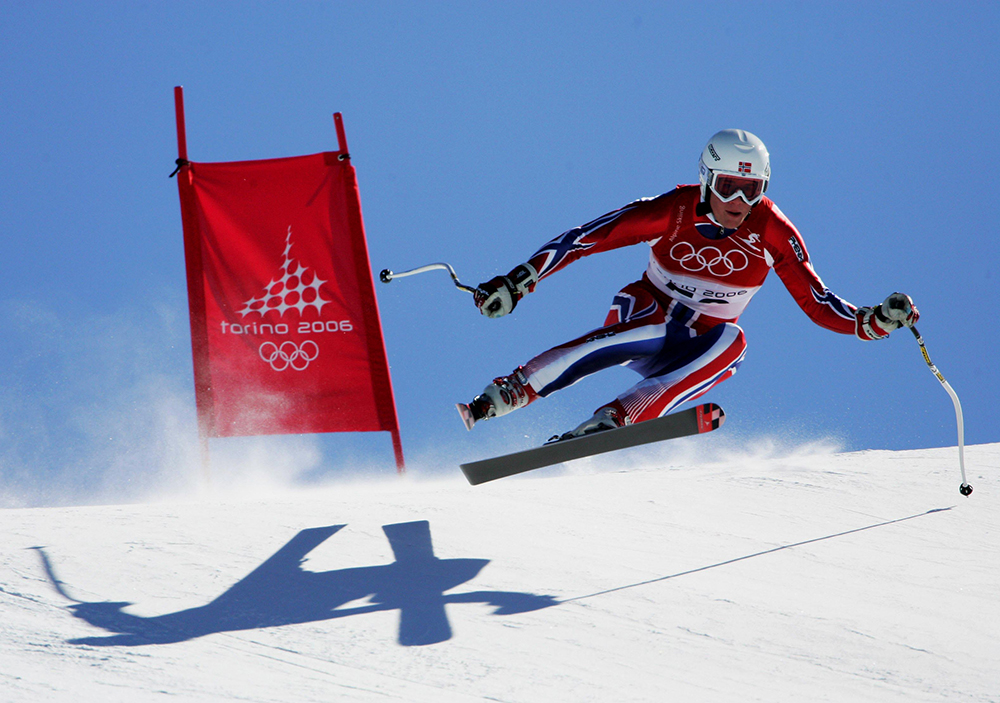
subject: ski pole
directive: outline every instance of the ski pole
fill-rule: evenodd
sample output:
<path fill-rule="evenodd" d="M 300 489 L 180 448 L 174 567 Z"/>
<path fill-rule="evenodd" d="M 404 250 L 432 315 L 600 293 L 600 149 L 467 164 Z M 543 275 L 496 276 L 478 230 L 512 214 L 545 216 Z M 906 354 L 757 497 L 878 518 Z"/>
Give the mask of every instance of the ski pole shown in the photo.
<path fill-rule="evenodd" d="M 910 328 L 918 343 L 925 361 L 932 372 L 950 396 L 955 409 L 957 422 L 959 458 L 962 477 L 962 483 L 960 487 L 960 493 L 965 496 L 969 496 L 973 491 L 973 487 L 967 482 L 964 461 L 964 426 L 963 415 L 960 402 L 956 393 L 931 360 L 923 339 L 915 326 Z"/>
<path fill-rule="evenodd" d="M 456 287 L 471 294 L 475 294 L 476 289 L 461 283 L 455 271 L 452 266 L 446 263 L 434 263 L 406 271 L 395 273 L 388 269 L 384 269 L 379 273 L 380 280 L 384 283 L 388 283 L 397 278 L 401 278 L 437 269 L 447 270 L 451 276 Z"/>

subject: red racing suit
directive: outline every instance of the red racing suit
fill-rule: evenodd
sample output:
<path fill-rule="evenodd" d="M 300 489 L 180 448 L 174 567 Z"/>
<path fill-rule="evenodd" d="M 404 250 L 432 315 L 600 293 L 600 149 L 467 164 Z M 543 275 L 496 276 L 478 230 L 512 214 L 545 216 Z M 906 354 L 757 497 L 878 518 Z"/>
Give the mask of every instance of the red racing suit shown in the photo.
<path fill-rule="evenodd" d="M 812 268 L 802 236 L 771 200 L 763 197 L 737 230 L 725 230 L 711 220 L 707 203 L 702 203 L 700 185 L 686 185 L 654 198 L 641 199 L 551 240 L 528 259 L 542 280 L 581 257 L 643 242 L 651 246 L 649 265 L 642 279 L 624 288 L 615 299 L 604 326 L 534 358 L 520 369 L 534 394 L 543 397 L 610 365 L 627 365 L 645 378 L 610 404 L 631 423 L 663 415 L 681 403 L 696 398 L 736 372 L 746 351 L 744 333 L 735 323 L 773 268 L 803 311 L 818 325 L 842 334 L 856 334 L 855 307 L 830 291 Z"/>
<path fill-rule="evenodd" d="M 645 242 L 652 247 L 646 277 L 663 295 L 678 301 L 694 311 L 695 328 L 706 329 L 722 322 L 736 322 L 772 268 L 804 312 L 818 325 L 842 334 L 855 334 L 855 307 L 832 293 L 814 271 L 800 233 L 771 200 L 764 196 L 737 230 L 720 231 L 720 227 L 707 217 L 707 204 L 701 203 L 700 186 L 688 184 L 655 198 L 639 200 L 551 240 L 528 260 L 543 279 L 583 256 Z"/>

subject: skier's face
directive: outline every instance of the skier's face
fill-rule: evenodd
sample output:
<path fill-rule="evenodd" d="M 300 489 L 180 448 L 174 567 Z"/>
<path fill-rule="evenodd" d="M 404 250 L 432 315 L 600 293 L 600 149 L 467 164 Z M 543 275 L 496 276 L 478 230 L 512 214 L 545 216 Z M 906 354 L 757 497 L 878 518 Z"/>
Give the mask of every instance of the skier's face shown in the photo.
<path fill-rule="evenodd" d="M 738 197 L 729 202 L 723 202 L 713 193 L 709 190 L 709 200 L 713 215 L 720 225 L 728 229 L 736 229 L 741 225 L 751 211 L 752 207 L 741 198 Z"/>

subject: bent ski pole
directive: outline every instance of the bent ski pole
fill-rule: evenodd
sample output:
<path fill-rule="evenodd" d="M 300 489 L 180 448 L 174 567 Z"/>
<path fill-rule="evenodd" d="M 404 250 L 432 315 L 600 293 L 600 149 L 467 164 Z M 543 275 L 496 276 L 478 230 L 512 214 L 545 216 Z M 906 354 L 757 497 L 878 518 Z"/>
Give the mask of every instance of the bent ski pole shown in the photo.
<path fill-rule="evenodd" d="M 388 269 L 384 269 L 379 273 L 380 280 L 384 283 L 388 283 L 397 278 L 401 278 L 437 269 L 447 270 L 451 276 L 456 287 L 471 294 L 475 294 L 476 288 L 462 284 L 452 266 L 446 263 L 433 263 L 410 270 L 397 273 L 395 273 Z"/>
<path fill-rule="evenodd" d="M 967 482 L 964 461 L 964 426 L 963 415 L 960 402 L 956 393 L 933 363 L 926 348 L 924 341 L 915 326 L 910 328 L 919 345 L 925 361 L 932 372 L 950 396 L 954 406 L 956 414 L 958 434 L 958 443 L 960 466 L 962 477 L 962 483 L 960 487 L 960 493 L 965 496 L 969 496 L 973 490 L 972 486 Z"/>

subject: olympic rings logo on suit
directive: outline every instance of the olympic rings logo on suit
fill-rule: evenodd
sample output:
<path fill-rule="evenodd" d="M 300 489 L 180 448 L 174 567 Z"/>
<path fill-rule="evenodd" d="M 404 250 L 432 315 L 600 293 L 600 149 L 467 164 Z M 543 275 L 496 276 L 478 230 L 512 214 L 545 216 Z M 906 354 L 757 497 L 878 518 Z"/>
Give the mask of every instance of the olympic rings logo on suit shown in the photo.
<path fill-rule="evenodd" d="M 305 370 L 311 362 L 319 356 L 319 346 L 311 340 L 305 340 L 300 346 L 290 341 L 285 341 L 279 345 L 272 342 L 264 342 L 259 349 L 259 354 L 262 360 L 268 363 L 274 371 L 280 372 L 290 368 L 299 371 Z"/>
<path fill-rule="evenodd" d="M 730 250 L 724 254 L 719 248 L 712 246 L 706 246 L 699 250 L 695 249 L 694 245 L 682 241 L 675 244 L 670 251 L 670 256 L 686 270 L 692 272 L 706 270 L 714 276 L 724 277 L 747 268 L 749 264 L 749 257 L 743 252 L 737 249 Z"/>

